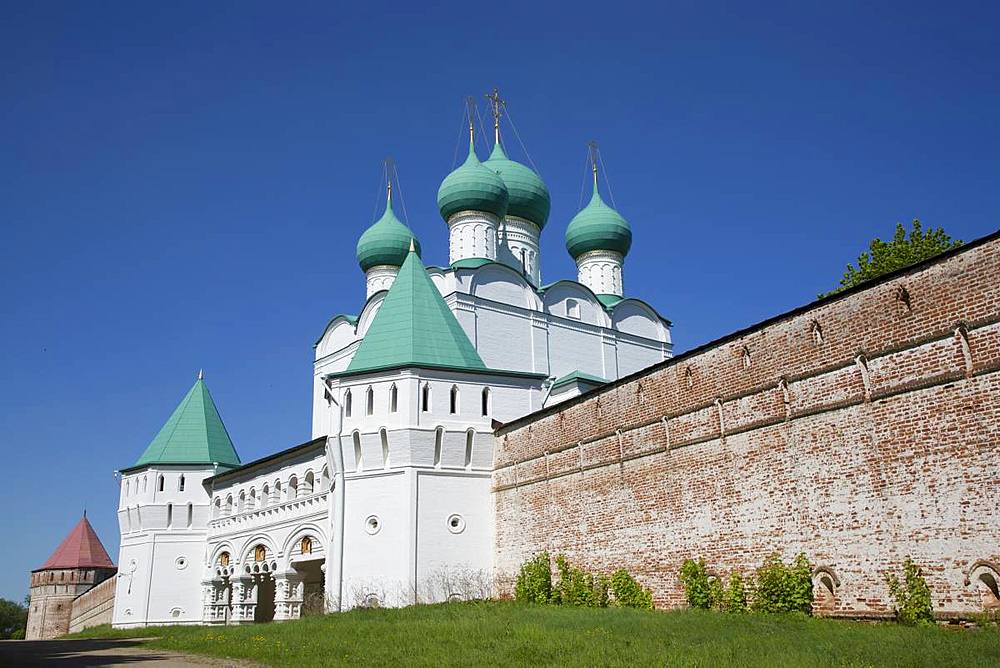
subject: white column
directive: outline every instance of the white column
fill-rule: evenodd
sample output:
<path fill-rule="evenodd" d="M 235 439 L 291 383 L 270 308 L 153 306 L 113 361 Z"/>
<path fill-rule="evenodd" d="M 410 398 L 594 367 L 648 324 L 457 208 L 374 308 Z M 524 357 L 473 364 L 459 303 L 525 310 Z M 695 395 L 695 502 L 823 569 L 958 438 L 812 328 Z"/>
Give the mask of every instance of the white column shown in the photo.
<path fill-rule="evenodd" d="M 504 234 L 508 248 L 517 264 L 517 268 L 523 270 L 528 280 L 537 287 L 540 283 L 540 229 L 533 223 L 523 218 L 507 216 L 504 223 Z"/>
<path fill-rule="evenodd" d="M 462 211 L 455 214 L 448 220 L 449 230 L 449 262 L 453 263 L 460 260 L 474 258 L 481 258 L 495 261 L 497 257 L 497 246 L 499 219 L 492 214 L 484 212 Z"/>
<path fill-rule="evenodd" d="M 389 289 L 397 276 L 399 268 L 391 265 L 377 265 L 366 271 L 366 299 L 371 297 L 376 292 Z"/>
<path fill-rule="evenodd" d="M 623 279 L 622 274 L 624 258 L 620 253 L 614 251 L 600 250 L 595 250 L 584 253 L 576 258 L 579 282 L 591 289 L 596 294 L 603 294 L 623 296 Z"/>

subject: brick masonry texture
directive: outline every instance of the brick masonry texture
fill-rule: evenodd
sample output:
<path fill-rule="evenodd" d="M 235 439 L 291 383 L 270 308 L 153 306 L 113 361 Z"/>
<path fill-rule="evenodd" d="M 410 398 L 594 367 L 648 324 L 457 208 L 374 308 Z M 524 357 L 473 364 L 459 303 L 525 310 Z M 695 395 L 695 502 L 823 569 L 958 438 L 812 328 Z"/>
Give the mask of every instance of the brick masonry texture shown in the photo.
<path fill-rule="evenodd" d="M 883 574 L 910 556 L 923 567 L 938 615 L 961 615 L 999 604 L 989 582 L 1000 575 L 1000 235 L 995 234 L 865 287 L 797 309 L 621 380 L 592 393 L 501 427 L 496 434 L 494 489 L 497 571 L 513 575 L 523 560 L 542 550 L 560 553 L 590 569 L 607 573 L 624 566 L 652 589 L 658 607 L 685 604 L 677 573 L 684 559 L 701 557 L 716 573 L 752 572 L 771 551 L 788 559 L 801 550 L 832 575 L 833 595 L 817 580 L 817 611 L 830 615 L 881 616 L 892 613 Z"/>

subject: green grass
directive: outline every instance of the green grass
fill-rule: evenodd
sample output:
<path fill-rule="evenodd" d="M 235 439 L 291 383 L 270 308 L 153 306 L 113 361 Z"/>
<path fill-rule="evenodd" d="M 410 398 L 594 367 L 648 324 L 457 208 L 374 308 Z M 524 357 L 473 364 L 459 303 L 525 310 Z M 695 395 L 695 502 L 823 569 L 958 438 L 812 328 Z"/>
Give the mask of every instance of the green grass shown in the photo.
<path fill-rule="evenodd" d="M 728 615 L 694 610 L 654 611 L 526 606 L 505 602 L 472 602 L 394 609 L 368 609 L 277 624 L 224 627 L 159 627 L 122 631 L 100 626 L 69 637 L 158 637 L 149 644 L 156 648 L 232 658 L 244 658 L 267 665 L 296 667 L 348 665 L 355 666 L 416 665 L 420 666 L 475 665 L 630 666 L 934 666 L 1000 666 L 1000 628 L 971 631 L 934 627 L 911 628 L 889 623 L 873 624 L 819 619 L 796 615 Z"/>

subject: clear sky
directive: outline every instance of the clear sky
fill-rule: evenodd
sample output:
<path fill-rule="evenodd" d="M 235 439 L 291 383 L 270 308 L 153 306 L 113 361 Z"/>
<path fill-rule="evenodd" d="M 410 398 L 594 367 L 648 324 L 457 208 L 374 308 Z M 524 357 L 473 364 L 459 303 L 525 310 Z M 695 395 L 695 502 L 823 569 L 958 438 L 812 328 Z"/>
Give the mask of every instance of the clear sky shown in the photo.
<path fill-rule="evenodd" d="M 524 143 L 552 193 L 552 215 L 542 237 L 542 280 L 576 276 L 561 237 L 580 200 L 587 140 L 600 141 L 616 205 L 633 227 L 635 241 L 625 267 L 626 293 L 649 301 L 672 321 L 677 353 L 811 300 L 836 284 L 844 268 L 872 239 L 915 217 L 967 241 L 997 229 L 1000 206 L 1000 60 L 996 50 L 997 3 L 731 3 L 490 3 L 7 2 L 0 25 L 0 442 L 3 455 L 0 533 L 7 544 L 0 596 L 19 599 L 27 592 L 28 570 L 39 567 L 84 508 L 117 562 L 116 469 L 133 464 L 202 368 L 244 462 L 309 439 L 312 345 L 333 313 L 359 311 L 365 290 L 353 247 L 381 198 L 381 160 L 390 153 L 397 162 L 409 224 L 421 240 L 427 264 L 447 263 L 446 227 L 435 208 L 436 187 L 454 164 L 464 98 L 500 86 Z M 512 158 L 525 158 L 508 129 Z"/>

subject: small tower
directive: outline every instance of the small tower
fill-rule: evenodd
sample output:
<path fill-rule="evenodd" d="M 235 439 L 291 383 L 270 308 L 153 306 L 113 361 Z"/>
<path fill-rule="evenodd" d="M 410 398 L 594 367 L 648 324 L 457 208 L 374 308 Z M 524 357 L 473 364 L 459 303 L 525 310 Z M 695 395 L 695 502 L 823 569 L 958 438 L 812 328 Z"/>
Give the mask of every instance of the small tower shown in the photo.
<path fill-rule="evenodd" d="M 623 297 L 623 262 L 631 246 L 632 236 L 629 224 L 616 210 L 608 206 L 601 198 L 598 187 L 598 154 L 596 144 L 591 143 L 590 148 L 593 178 L 593 194 L 589 203 L 571 221 L 565 233 L 566 248 L 577 264 L 579 282 L 591 289 L 599 297 L 603 295 L 618 297 Z"/>
<path fill-rule="evenodd" d="M 93 528 L 84 515 L 43 565 L 31 573 L 28 618 L 25 638 L 29 640 L 52 639 L 69 632 L 75 599 L 113 576 L 116 569 Z"/>
<path fill-rule="evenodd" d="M 505 217 L 501 220 L 500 239 L 501 250 L 498 259 L 522 271 L 530 283 L 537 287 L 541 283 L 540 268 L 540 233 L 547 221 L 551 205 L 549 192 L 545 184 L 537 173 L 525 165 L 508 158 L 501 143 L 500 122 L 505 103 L 500 96 L 498 90 L 494 89 L 493 93 L 487 96 L 493 109 L 495 145 L 489 159 L 482 164 L 497 173 L 503 181 L 508 191 L 508 207 Z"/>
<path fill-rule="evenodd" d="M 362 270 L 366 275 L 366 299 L 376 292 L 390 288 L 409 250 L 412 241 L 419 255 L 420 247 L 411 230 L 396 217 L 392 204 L 392 183 L 387 162 L 387 198 L 385 211 L 381 218 L 368 228 L 359 239 L 356 249 L 356 256 Z"/>
<path fill-rule="evenodd" d="M 135 464 L 121 471 L 121 489 L 118 513 L 121 537 L 119 561 L 120 565 L 112 623 L 117 628 L 162 624 L 197 623 L 202 621 L 201 579 L 204 573 L 205 545 L 210 514 L 210 492 L 202 482 L 216 473 L 239 466 L 240 461 L 200 371 L 197 380 Z"/>
<path fill-rule="evenodd" d="M 483 260 L 496 261 L 498 257 L 498 234 L 501 222 L 507 213 L 508 193 L 505 183 L 496 172 L 483 165 L 476 155 L 474 141 L 473 110 L 470 102 L 469 117 L 469 153 L 465 162 L 445 178 L 439 188 L 437 200 L 440 213 L 449 226 L 449 262 L 453 265 L 464 260 Z"/>

